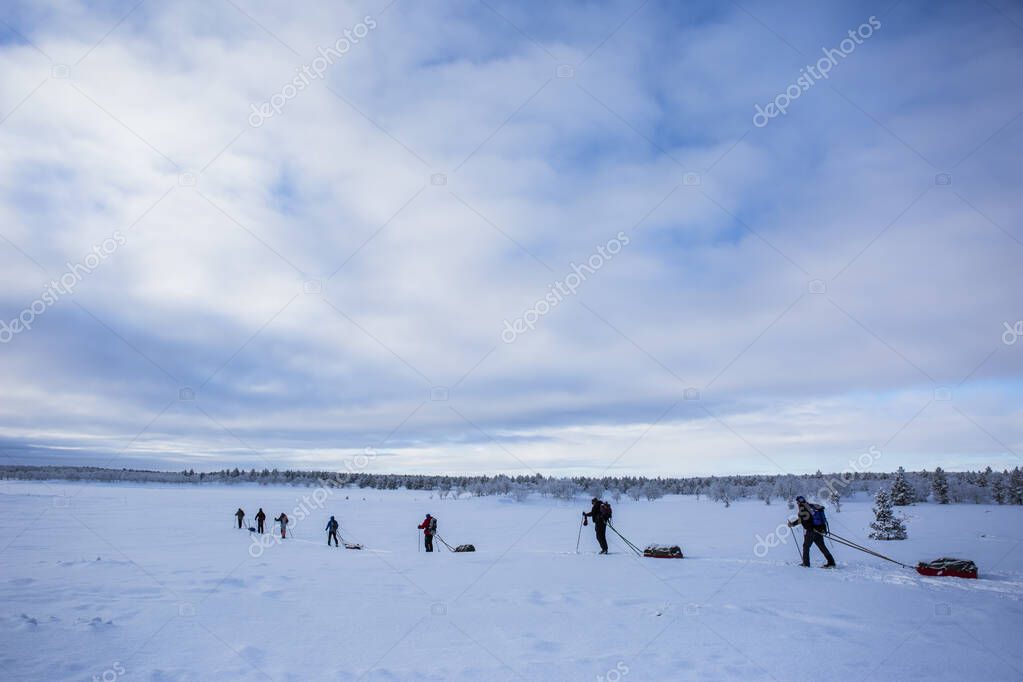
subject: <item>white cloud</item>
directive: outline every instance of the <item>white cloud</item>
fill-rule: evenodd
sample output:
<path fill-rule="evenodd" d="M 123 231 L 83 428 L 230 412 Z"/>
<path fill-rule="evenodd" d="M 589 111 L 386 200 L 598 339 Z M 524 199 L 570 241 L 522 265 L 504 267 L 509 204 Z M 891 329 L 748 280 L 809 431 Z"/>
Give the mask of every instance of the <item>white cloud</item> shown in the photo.
<path fill-rule="evenodd" d="M 789 469 L 837 468 L 933 396 L 934 388 L 969 380 L 953 402 L 1010 448 L 1019 449 L 1020 355 L 999 342 L 1003 322 L 1019 319 L 1020 202 L 1017 195 L 1020 95 L 1003 81 L 1021 66 L 1012 42 L 989 13 L 882 18 L 885 28 L 797 106 L 763 130 L 749 125 L 752 107 L 792 79 L 804 60 L 744 13 L 708 8 L 688 17 L 661 7 L 644 8 L 587 59 L 631 8 L 559 8 L 543 26 L 511 6 L 498 8 L 534 41 L 482 6 L 429 9 L 400 1 L 387 9 L 245 7 L 272 35 L 229 5 L 142 6 L 88 51 L 120 17 L 71 5 L 20 14 L 19 30 L 39 51 L 13 35 L 0 44 L 0 233 L 54 273 L 117 228 L 129 243 L 24 338 L 0 348 L 0 362 L 13 385 L 0 399 L 10 442 L 75 444 L 103 451 L 125 446 L 184 385 L 198 389 L 198 401 L 165 411 L 130 451 L 158 457 L 244 458 L 245 449 L 196 405 L 255 448 L 287 461 L 319 462 L 381 441 L 439 386 L 454 386 L 449 403 L 430 402 L 393 435 L 393 470 L 474 470 L 519 466 L 477 426 L 541 470 L 600 470 L 690 386 L 702 389 L 702 404 Z M 762 457 L 704 413 L 680 409 L 648 433 L 619 464 L 625 470 L 662 473 L 762 470 Z M 984 430 L 955 412 L 957 419 L 918 419 L 928 431 L 892 441 L 908 467 L 1000 460 Z M 503 323 L 530 307 L 552 282 L 620 230 L 629 230 L 634 243 L 528 335 L 508 346 L 499 341 Z M 380 26 L 261 127 L 248 126 L 250 107 L 280 90 L 315 53 L 369 13 Z M 866 17 L 826 13 L 812 24 L 764 6 L 753 10 L 805 53 L 815 53 Z M 4 320 L 36 296 L 47 277 L 10 243 L 0 243 Z M 932 63 L 921 56 L 953 34 L 959 47 Z M 576 64 L 574 78 L 553 78 L 558 63 Z M 70 79 L 50 78 L 55 62 L 70 64 Z M 323 281 L 323 295 L 302 293 L 309 278 Z M 808 282 L 820 278 L 828 294 L 809 294 Z M 951 172 L 953 185 L 934 185 L 938 172 Z M 695 170 L 699 185 L 681 184 Z"/>

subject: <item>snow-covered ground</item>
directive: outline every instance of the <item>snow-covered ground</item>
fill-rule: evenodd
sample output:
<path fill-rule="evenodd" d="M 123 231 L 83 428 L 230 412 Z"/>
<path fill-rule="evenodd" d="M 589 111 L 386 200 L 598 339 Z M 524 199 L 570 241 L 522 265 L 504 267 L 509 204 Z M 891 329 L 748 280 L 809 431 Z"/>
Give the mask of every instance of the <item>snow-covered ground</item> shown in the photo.
<path fill-rule="evenodd" d="M 205 487 L 3 482 L 0 491 L 0 673 L 10 680 L 84 680 L 617 680 L 798 679 L 853 680 L 1018 680 L 1023 678 L 1023 508 L 965 505 L 909 507 L 909 541 L 874 543 L 866 540 L 870 503 L 852 502 L 830 516 L 834 531 L 874 546 L 908 563 L 948 555 L 975 559 L 983 579 L 930 578 L 837 546 L 838 571 L 800 568 L 790 535 L 760 558 L 754 548 L 790 514 L 783 505 L 741 501 L 728 509 L 706 500 L 672 497 L 654 502 L 623 500 L 615 505 L 616 526 L 636 544 L 679 542 L 688 556 L 683 560 L 636 559 L 612 535 L 612 556 L 598 557 L 591 527 L 583 528 L 581 555 L 574 554 L 582 503 L 489 498 L 440 500 L 426 492 L 337 489 L 318 510 L 311 489 L 255 486 Z M 294 539 L 255 550 L 249 532 L 232 528 L 234 510 L 292 513 L 306 495 L 312 515 L 296 524 Z M 474 542 L 476 554 L 419 553 L 417 525 L 426 511 L 440 518 L 440 534 L 451 544 Z M 365 543 L 367 551 L 327 549 L 322 529 L 330 512 L 342 521 L 344 538 Z"/>

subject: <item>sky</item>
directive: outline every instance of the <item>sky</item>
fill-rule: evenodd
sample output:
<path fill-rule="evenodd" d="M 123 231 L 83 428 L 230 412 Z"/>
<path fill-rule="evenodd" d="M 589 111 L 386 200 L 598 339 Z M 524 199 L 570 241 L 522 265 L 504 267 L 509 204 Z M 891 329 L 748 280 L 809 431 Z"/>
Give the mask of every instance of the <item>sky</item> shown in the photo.
<path fill-rule="evenodd" d="M 317 468 L 367 472 L 580 475 L 692 475 L 855 470 L 866 451 L 876 469 L 1018 467 L 1023 450 L 1023 202 L 1019 191 L 1023 145 L 1023 7 L 1011 2 L 532 2 L 491 0 L 276 3 L 242 0 L 4 3 L 0 20 L 0 462 L 161 468 Z"/>

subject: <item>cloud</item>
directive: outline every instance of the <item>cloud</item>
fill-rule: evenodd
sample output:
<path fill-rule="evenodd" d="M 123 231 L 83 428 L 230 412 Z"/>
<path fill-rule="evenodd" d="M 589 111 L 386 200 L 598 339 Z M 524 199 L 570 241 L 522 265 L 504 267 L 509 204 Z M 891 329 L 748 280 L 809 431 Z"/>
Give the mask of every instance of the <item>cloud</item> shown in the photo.
<path fill-rule="evenodd" d="M 627 3 L 569 4 L 539 14 L 514 3 L 466 3 L 432 9 L 400 1 L 389 5 L 291 8 L 242 4 L 20 5 L 0 38 L 0 279 L 0 319 L 11 321 L 66 267 L 118 229 L 127 243 L 0 352 L 8 388 L 0 398 L 6 453 L 37 462 L 51 446 L 161 463 L 337 466 L 346 453 L 373 446 L 393 453 L 378 465 L 393 471 L 601 471 L 620 454 L 613 471 L 653 473 L 838 469 L 869 445 L 890 441 L 891 468 L 1011 463 L 1022 446 L 1019 347 L 1002 344 L 1003 323 L 1019 319 L 1021 216 L 1017 189 L 1023 95 L 1007 85 L 1019 70 L 1018 37 L 996 10 L 948 5 L 936 11 L 829 8 L 792 16 L 782 4 L 677 8 Z M 769 126 L 753 127 L 754 104 L 768 101 L 873 12 L 883 27 Z M 514 344 L 502 343 L 501 330 L 621 230 L 631 243 Z M 257 128 L 249 115 L 369 15 L 377 25 Z M 700 401 L 682 401 L 686 388 L 699 389 Z"/>

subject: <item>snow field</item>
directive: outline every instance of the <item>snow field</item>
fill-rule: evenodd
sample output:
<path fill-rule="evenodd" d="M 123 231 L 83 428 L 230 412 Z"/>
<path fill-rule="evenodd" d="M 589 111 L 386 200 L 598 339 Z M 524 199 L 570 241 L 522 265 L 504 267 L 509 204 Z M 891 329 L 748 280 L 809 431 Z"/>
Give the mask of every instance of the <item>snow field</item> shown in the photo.
<path fill-rule="evenodd" d="M 838 571 L 800 568 L 791 536 L 782 528 L 777 546 L 755 549 L 793 513 L 782 505 L 743 501 L 729 507 L 690 497 L 615 502 L 615 526 L 636 544 L 679 543 L 688 557 L 683 560 L 637 559 L 609 532 L 613 555 L 599 557 L 591 526 L 582 529 L 581 554 L 574 553 L 583 499 L 570 503 L 534 498 L 522 504 L 503 498 L 444 499 L 423 491 L 334 490 L 319 509 L 311 488 L 2 482 L 0 491 L 0 672 L 14 680 L 549 680 L 786 679 L 816 677 L 832 680 L 1015 680 L 1023 678 L 1023 652 L 1018 645 L 1023 621 L 1023 507 L 921 504 L 897 509 L 908 515 L 909 540 L 884 543 L 867 540 L 871 501 L 844 502 L 841 514 L 828 509 L 833 531 L 909 563 L 949 555 L 973 559 L 980 565 L 981 581 L 930 578 L 837 545 Z M 263 546 L 232 526 L 239 505 L 252 518 L 260 505 L 271 519 L 283 510 L 292 516 L 294 537 Z M 418 524 L 427 511 L 439 518 L 439 532 L 451 545 L 472 542 L 475 554 L 418 553 Z M 365 543 L 366 551 L 327 548 L 323 528 L 330 513 L 339 517 L 345 539 Z M 310 517 L 299 521 L 294 511 L 305 508 Z"/>

